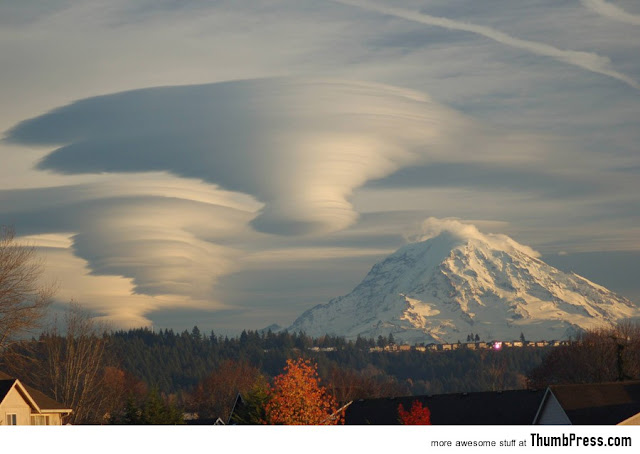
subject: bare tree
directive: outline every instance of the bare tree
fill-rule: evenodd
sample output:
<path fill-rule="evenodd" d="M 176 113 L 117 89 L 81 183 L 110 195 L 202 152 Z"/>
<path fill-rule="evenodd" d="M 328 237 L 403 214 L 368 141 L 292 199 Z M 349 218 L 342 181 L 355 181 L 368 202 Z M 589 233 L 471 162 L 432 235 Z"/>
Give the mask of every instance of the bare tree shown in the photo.
<path fill-rule="evenodd" d="M 482 364 L 485 364 L 485 372 L 487 383 L 489 386 L 489 390 L 494 391 L 500 391 L 505 389 L 505 381 L 507 369 L 506 357 L 501 352 L 489 351 L 482 351 L 480 354 Z"/>
<path fill-rule="evenodd" d="M 52 284 L 48 285 L 41 282 L 41 277 L 44 269 L 42 260 L 37 257 L 35 247 L 18 242 L 15 238 L 15 231 L 11 227 L 0 226 L 0 353 L 20 336 L 34 329 L 39 327 L 48 307 L 52 301 L 57 286 Z"/>
<path fill-rule="evenodd" d="M 369 364 L 365 369 L 359 371 L 352 369 L 345 369 L 337 367 L 332 368 L 329 375 L 327 388 L 337 401 L 343 403 L 354 400 L 368 398 L 393 397 L 409 394 L 409 389 L 406 384 L 399 384 L 396 379 L 385 374 L 382 370 L 378 369 Z"/>
<path fill-rule="evenodd" d="M 221 417 L 226 421 L 230 414 L 236 397 L 239 392 L 243 394 L 249 392 L 260 379 L 260 371 L 244 361 L 226 360 L 220 364 L 218 368 L 203 379 L 187 397 L 189 410 L 197 412 L 200 418 L 214 418 Z"/>
<path fill-rule="evenodd" d="M 2 367 L 25 382 L 73 410 L 72 414 L 67 417 L 64 423 L 81 424 L 104 424 L 118 419 L 125 410 L 127 399 L 131 398 L 138 402 L 147 394 L 146 385 L 127 372 L 116 366 L 118 362 L 110 349 L 108 326 L 95 320 L 90 313 L 77 304 L 71 302 L 60 324 L 58 318 L 35 340 L 14 343 L 8 349 L 11 360 L 3 363 Z"/>
<path fill-rule="evenodd" d="M 8 371 L 19 375 L 26 382 L 74 410 L 67 421 L 74 424 L 93 423 L 104 423 L 106 418 L 122 404 L 126 390 L 126 375 L 111 366 L 107 349 L 108 345 L 107 327 L 95 321 L 88 312 L 76 303 L 71 303 L 64 317 L 64 321 L 60 327 L 57 320 L 53 325 L 40 335 L 37 341 L 16 343 L 9 348 L 12 359 L 3 365 Z"/>
<path fill-rule="evenodd" d="M 100 414 L 104 409 L 106 396 L 102 389 L 102 383 L 105 377 L 105 368 L 107 364 L 107 353 L 106 326 L 96 322 L 89 313 L 76 303 L 71 303 L 64 318 L 64 333 L 60 332 L 57 324 L 39 338 L 45 362 L 41 376 L 43 381 L 41 389 L 47 389 L 53 398 L 68 405 L 74 410 L 70 422 L 75 423 L 97 423 L 105 414 Z"/>
<path fill-rule="evenodd" d="M 640 322 L 625 321 L 611 328 L 590 330 L 579 335 L 576 341 L 567 346 L 554 348 L 544 359 L 542 363 L 528 374 L 528 383 L 530 388 L 541 388 L 550 384 L 591 383 L 640 378 Z"/>

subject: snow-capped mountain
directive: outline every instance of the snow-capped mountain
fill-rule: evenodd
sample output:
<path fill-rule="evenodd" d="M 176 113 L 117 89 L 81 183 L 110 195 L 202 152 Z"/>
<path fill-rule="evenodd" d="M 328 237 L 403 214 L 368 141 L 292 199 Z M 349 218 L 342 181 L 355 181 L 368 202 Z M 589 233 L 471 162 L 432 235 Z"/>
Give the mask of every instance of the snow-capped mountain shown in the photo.
<path fill-rule="evenodd" d="M 517 339 L 523 332 L 528 339 L 564 339 L 583 329 L 610 325 L 621 319 L 638 316 L 639 308 L 630 301 L 576 274 L 563 272 L 539 260 L 535 251 L 503 235 L 482 234 L 473 226 L 450 220 L 441 221 L 433 219 L 426 221 L 429 232 L 426 239 L 408 244 L 374 266 L 365 278 L 352 292 L 306 311 L 289 327 L 288 331 L 302 331 L 314 337 L 330 334 L 354 338 L 358 335 L 375 338 L 392 333 L 395 339 L 408 342 L 448 342 L 465 341 L 468 334 L 474 333 L 486 340 L 497 339 L 504 340 Z"/>

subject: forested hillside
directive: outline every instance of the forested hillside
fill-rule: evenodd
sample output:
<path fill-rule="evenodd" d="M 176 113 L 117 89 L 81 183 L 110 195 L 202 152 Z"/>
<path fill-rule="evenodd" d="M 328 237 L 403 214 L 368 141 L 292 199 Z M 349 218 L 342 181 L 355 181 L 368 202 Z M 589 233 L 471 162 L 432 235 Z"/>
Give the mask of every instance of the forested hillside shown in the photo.
<path fill-rule="evenodd" d="M 324 381 L 329 382 L 338 369 L 371 378 L 378 382 L 393 382 L 397 385 L 394 389 L 410 394 L 461 392 L 520 388 L 525 386 L 524 376 L 540 363 L 549 349 L 514 348 L 497 351 L 477 351 L 461 350 L 445 352 L 370 352 L 368 348 L 381 343 L 388 343 L 389 339 L 359 339 L 354 342 L 347 342 L 342 338 L 327 336 L 317 339 L 295 333 L 281 333 L 246 331 L 234 338 L 218 336 L 213 332 L 205 335 L 196 327 L 190 332 L 175 333 L 171 330 L 162 330 L 155 333 L 145 329 L 115 332 L 109 335 L 108 344 L 110 350 L 119 363 L 119 367 L 167 394 L 190 390 L 205 377 L 218 369 L 225 360 L 245 362 L 255 367 L 270 378 L 280 373 L 287 359 L 299 356 L 311 357 L 318 365 L 318 372 Z M 313 351 L 310 347 L 333 348 L 333 351 Z"/>
<path fill-rule="evenodd" d="M 16 343 L 2 355 L 1 368 L 74 409 L 70 417 L 72 423 L 161 424 L 180 423 L 184 414 L 204 420 L 228 417 L 238 392 L 254 405 L 253 421 L 260 421 L 269 395 L 273 396 L 272 385 L 288 364 L 299 364 L 287 360 L 299 360 L 312 365 L 320 383 L 337 404 L 365 398 L 515 389 L 529 387 L 543 388 L 550 383 L 584 383 L 636 378 L 639 370 L 640 328 L 637 324 L 621 324 L 613 329 L 587 332 L 571 344 L 557 347 L 529 347 L 473 350 L 464 348 L 448 351 L 372 351 L 372 347 L 385 347 L 393 342 L 392 337 L 351 341 L 338 337 L 325 336 L 315 339 L 299 333 L 243 331 L 238 337 L 219 336 L 212 332 L 205 335 L 197 328 L 179 333 L 169 330 L 155 332 L 145 329 L 112 332 L 100 330 L 93 320 L 81 312 L 70 311 L 64 335 L 55 330 L 44 332 L 36 339 Z"/>

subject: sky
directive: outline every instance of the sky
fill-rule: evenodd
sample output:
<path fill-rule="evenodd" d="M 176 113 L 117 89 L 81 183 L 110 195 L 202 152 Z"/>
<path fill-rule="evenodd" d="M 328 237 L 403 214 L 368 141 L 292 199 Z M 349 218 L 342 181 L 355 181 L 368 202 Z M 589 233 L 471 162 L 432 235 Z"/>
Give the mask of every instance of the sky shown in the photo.
<path fill-rule="evenodd" d="M 425 219 L 459 220 L 487 233 L 505 234 L 538 252 L 543 260 L 566 271 L 574 271 L 639 303 L 640 299 L 640 79 L 640 4 L 633 0 L 533 0 L 528 2 L 437 0 L 273 0 L 269 2 L 236 0 L 65 0 L 0 2 L 0 224 L 14 226 L 21 240 L 37 246 L 47 265 L 44 279 L 58 282 L 57 308 L 73 299 L 118 328 L 141 327 L 212 330 L 229 335 L 278 323 L 286 327 L 305 310 L 351 291 L 377 262 L 420 234 Z"/>

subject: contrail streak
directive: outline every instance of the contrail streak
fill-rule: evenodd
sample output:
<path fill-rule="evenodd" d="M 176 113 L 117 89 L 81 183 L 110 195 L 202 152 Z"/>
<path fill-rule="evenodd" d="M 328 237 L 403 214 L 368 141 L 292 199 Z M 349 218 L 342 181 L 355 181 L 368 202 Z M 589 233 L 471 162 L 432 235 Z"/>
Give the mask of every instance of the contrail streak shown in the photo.
<path fill-rule="evenodd" d="M 602 0 L 581 0 L 581 3 L 587 8 L 597 13 L 598 14 L 613 20 L 635 25 L 640 25 L 640 15 L 632 14 L 615 5 Z"/>
<path fill-rule="evenodd" d="M 621 81 L 636 89 L 640 89 L 640 84 L 630 77 L 611 68 L 611 61 L 606 57 L 590 52 L 563 50 L 547 44 L 516 38 L 493 28 L 429 15 L 414 11 L 409 11 L 386 6 L 377 5 L 357 0 L 331 0 L 338 3 L 358 7 L 366 10 L 373 11 L 411 21 L 453 30 L 464 31 L 477 34 L 500 43 L 516 48 L 523 49 L 538 55 L 545 56 L 597 73 L 611 77 Z"/>

